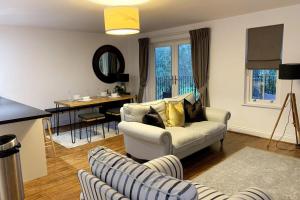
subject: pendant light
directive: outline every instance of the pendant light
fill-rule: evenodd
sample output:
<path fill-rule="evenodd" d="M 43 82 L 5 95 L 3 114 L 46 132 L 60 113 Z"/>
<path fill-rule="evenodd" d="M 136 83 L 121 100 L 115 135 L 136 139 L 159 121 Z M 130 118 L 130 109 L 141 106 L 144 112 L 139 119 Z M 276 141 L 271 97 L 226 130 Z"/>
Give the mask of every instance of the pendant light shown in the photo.
<path fill-rule="evenodd" d="M 130 6 L 134 5 L 143 4 L 149 1 L 150 0 L 90 0 L 91 2 L 104 5 L 111 6 Z"/>
<path fill-rule="evenodd" d="M 140 32 L 139 12 L 138 8 L 134 7 L 108 7 L 110 8 L 105 8 L 104 12 L 104 16 L 105 30 L 106 34 L 117 35 L 125 35 L 136 34 Z"/>

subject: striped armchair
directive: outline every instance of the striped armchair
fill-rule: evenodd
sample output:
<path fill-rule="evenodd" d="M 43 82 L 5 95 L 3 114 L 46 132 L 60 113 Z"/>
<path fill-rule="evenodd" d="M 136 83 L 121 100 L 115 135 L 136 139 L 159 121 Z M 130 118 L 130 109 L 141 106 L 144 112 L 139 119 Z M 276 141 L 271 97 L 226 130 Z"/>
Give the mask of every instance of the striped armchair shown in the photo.
<path fill-rule="evenodd" d="M 258 188 L 249 188 L 232 196 L 228 196 L 220 192 L 203 185 L 183 180 L 183 169 L 180 160 L 176 157 L 172 155 L 165 156 L 155 159 L 143 164 L 139 164 L 133 160 L 104 147 L 97 147 L 89 152 L 88 157 L 92 174 L 82 170 L 78 171 L 78 176 L 81 188 L 80 200 L 85 200 L 146 200 L 151 199 L 188 200 L 244 200 L 272 200 L 267 194 Z"/>

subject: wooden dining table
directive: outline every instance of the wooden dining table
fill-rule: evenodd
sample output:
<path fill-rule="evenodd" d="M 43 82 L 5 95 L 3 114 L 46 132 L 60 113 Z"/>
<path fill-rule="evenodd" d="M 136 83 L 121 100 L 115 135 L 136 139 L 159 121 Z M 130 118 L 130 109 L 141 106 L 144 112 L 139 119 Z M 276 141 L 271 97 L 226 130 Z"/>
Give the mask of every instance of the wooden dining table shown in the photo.
<path fill-rule="evenodd" d="M 111 103 L 124 102 L 128 101 L 129 102 L 133 102 L 136 98 L 136 96 L 132 95 L 120 95 L 122 96 L 114 97 L 100 97 L 96 96 L 91 98 L 87 100 L 81 100 L 83 99 L 78 100 L 74 100 L 70 99 L 66 100 L 58 100 L 53 102 L 56 106 L 56 132 L 58 136 L 59 134 L 59 114 L 60 108 L 64 107 L 68 111 L 69 117 L 69 123 L 71 134 L 72 143 L 76 143 L 76 113 L 81 109 L 96 107 L 98 107 L 104 104 Z M 71 112 L 74 111 L 73 116 L 74 114 L 72 123 L 72 117 Z"/>

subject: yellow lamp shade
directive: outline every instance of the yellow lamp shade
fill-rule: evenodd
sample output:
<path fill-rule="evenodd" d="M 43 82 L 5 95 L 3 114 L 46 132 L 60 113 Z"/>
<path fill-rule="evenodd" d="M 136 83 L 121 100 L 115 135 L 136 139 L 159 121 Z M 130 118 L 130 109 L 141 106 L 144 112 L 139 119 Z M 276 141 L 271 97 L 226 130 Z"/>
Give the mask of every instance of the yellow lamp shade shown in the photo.
<path fill-rule="evenodd" d="M 140 32 L 139 13 L 139 12 L 138 8 L 132 7 L 112 7 L 104 9 L 104 13 L 105 29 L 106 34 L 117 35 L 124 35 L 135 34 Z"/>
<path fill-rule="evenodd" d="M 141 4 L 148 2 L 150 0 L 89 0 L 94 3 L 106 5 L 111 6 L 127 6 Z"/>

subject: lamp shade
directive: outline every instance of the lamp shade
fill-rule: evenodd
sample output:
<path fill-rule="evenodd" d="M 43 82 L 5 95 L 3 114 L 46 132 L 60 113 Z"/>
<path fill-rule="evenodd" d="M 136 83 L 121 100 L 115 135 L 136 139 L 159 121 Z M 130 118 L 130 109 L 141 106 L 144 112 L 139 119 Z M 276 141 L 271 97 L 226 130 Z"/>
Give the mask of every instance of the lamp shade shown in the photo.
<path fill-rule="evenodd" d="M 117 80 L 120 82 L 124 82 L 122 83 L 129 82 L 129 74 L 121 74 L 123 73 L 117 75 Z"/>
<path fill-rule="evenodd" d="M 140 32 L 139 13 L 139 12 L 138 8 L 132 7 L 112 7 L 104 9 L 104 13 L 105 29 L 106 34 L 117 35 L 124 35 L 135 34 Z"/>
<path fill-rule="evenodd" d="M 296 63 L 292 64 L 283 64 L 279 65 L 279 79 L 283 79 L 290 80 L 300 79 L 300 63 Z"/>
<path fill-rule="evenodd" d="M 150 0 L 89 0 L 94 3 L 101 4 L 109 6 L 123 6 L 123 5 L 125 6 L 141 4 L 148 2 Z"/>

